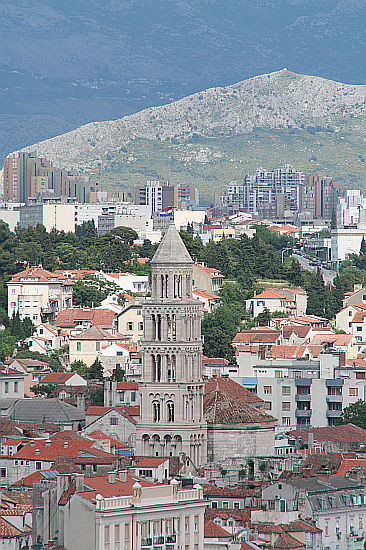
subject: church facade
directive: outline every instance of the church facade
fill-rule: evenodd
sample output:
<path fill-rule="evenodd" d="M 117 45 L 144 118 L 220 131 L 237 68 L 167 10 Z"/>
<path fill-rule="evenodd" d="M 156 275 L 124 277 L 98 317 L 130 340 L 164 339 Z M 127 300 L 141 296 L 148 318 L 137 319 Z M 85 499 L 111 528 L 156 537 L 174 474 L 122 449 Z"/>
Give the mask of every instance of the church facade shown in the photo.
<path fill-rule="evenodd" d="M 201 303 L 192 298 L 193 262 L 173 222 L 169 226 L 151 262 L 152 274 L 152 294 L 150 299 L 146 299 L 143 305 L 144 335 L 141 343 L 142 361 L 142 380 L 139 386 L 141 398 L 141 413 L 136 428 L 136 454 L 147 456 L 181 456 L 183 452 L 198 467 L 206 463 L 207 455 L 207 426 L 203 412 L 203 400 L 204 388 L 202 373 Z"/>

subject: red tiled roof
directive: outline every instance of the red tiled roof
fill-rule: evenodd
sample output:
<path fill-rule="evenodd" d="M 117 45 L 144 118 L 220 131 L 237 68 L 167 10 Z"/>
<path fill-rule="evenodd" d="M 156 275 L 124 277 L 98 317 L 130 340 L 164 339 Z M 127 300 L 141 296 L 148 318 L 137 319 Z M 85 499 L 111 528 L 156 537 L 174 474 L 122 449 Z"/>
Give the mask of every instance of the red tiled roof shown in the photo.
<path fill-rule="evenodd" d="M 358 468 L 363 470 L 366 474 L 366 459 L 344 459 L 341 464 L 337 472 L 337 475 L 343 477 L 347 477 L 348 472 L 354 468 Z"/>
<path fill-rule="evenodd" d="M 354 339 L 353 335 L 349 334 L 316 334 L 313 338 L 310 345 L 317 345 L 328 342 L 336 346 L 344 346 L 349 345 L 352 340 Z"/>
<path fill-rule="evenodd" d="M 233 536 L 227 531 L 217 524 L 212 520 L 209 520 L 204 522 L 204 538 L 229 539 Z"/>
<path fill-rule="evenodd" d="M 75 375 L 75 373 L 73 372 L 52 372 L 48 374 L 41 380 L 41 384 L 63 384 Z"/>
<path fill-rule="evenodd" d="M 124 443 L 123 443 L 116 439 L 112 438 L 104 433 L 100 430 L 94 430 L 94 431 L 87 434 L 86 433 L 87 437 L 88 437 L 97 441 L 98 440 L 99 441 L 108 440 L 112 446 L 119 447 L 126 447 L 128 446 Z"/>
<path fill-rule="evenodd" d="M 227 359 L 223 358 L 211 358 L 204 356 L 202 356 L 202 365 L 207 366 L 214 366 L 229 365 L 229 361 Z"/>
<path fill-rule="evenodd" d="M 276 346 L 272 346 L 271 350 L 267 353 L 267 357 L 272 358 L 278 358 L 282 357 L 287 358 L 302 358 L 307 348 L 307 345 L 297 346 L 296 345 L 288 346 L 274 345 Z"/>
<path fill-rule="evenodd" d="M 53 441 L 39 440 L 31 441 L 22 447 L 18 452 L 13 455 L 13 459 L 24 459 L 33 460 L 54 461 L 60 456 L 73 457 L 77 457 L 82 449 L 89 449 L 94 443 L 93 441 L 83 440 L 68 440 L 66 446 L 64 441 L 56 439 L 51 440 Z"/>
<path fill-rule="evenodd" d="M 204 266 L 200 264 L 195 264 L 195 267 L 199 269 L 201 271 L 207 274 L 211 277 L 213 278 L 217 277 L 224 278 L 224 277 L 220 272 L 219 270 L 215 268 L 211 268 Z"/>
<path fill-rule="evenodd" d="M 55 321 L 55 326 L 64 328 L 75 327 L 78 321 L 90 321 L 93 326 L 97 325 L 105 327 L 111 327 L 113 323 L 116 313 L 109 309 L 97 309 L 87 308 L 83 309 L 79 308 L 68 308 L 59 312 Z"/>
<path fill-rule="evenodd" d="M 282 333 L 284 338 L 288 338 L 290 337 L 292 333 L 294 333 L 300 338 L 306 338 L 306 337 L 311 329 L 311 325 L 284 325 L 282 328 Z"/>
<path fill-rule="evenodd" d="M 127 479 L 124 483 L 117 479 L 115 483 L 109 483 L 108 476 L 98 476 L 90 478 L 85 478 L 85 491 L 77 493 L 82 497 L 88 500 L 94 501 L 97 494 L 99 493 L 103 498 L 107 498 L 117 496 L 130 496 L 133 492 L 133 486 L 137 481 L 143 487 L 150 487 L 158 485 L 143 478 L 138 478 L 127 473 Z"/>
<path fill-rule="evenodd" d="M 237 399 L 245 403 L 263 403 L 263 400 L 233 380 L 227 377 L 216 377 L 205 380 L 205 384 L 204 391 L 206 393 L 217 390 L 220 392 L 224 392 Z"/>
<path fill-rule="evenodd" d="M 363 312 L 357 312 L 354 316 L 351 322 L 354 323 L 362 323 L 363 321 L 366 316 L 366 312 L 362 311 Z"/>
<path fill-rule="evenodd" d="M 117 382 L 117 390 L 137 390 L 138 388 L 138 383 L 136 382 L 130 381 L 132 382 L 126 381 L 124 382 Z"/>
<path fill-rule="evenodd" d="M 240 425 L 267 426 L 273 427 L 277 422 L 275 419 L 261 410 L 230 395 L 225 392 L 215 389 L 208 393 L 205 392 L 203 400 L 203 409 L 205 418 L 208 424 Z"/>
<path fill-rule="evenodd" d="M 0 517 L 0 537 L 7 538 L 19 537 L 24 533 L 6 520 L 4 518 Z"/>
<path fill-rule="evenodd" d="M 136 421 L 132 418 L 135 416 L 140 416 L 140 406 L 128 407 L 113 407 L 93 406 L 89 406 L 86 411 L 86 416 L 94 416 L 99 417 L 103 415 L 111 410 L 116 410 L 124 416 L 134 422 Z"/>
<path fill-rule="evenodd" d="M 145 457 L 137 463 L 136 462 L 135 467 L 142 468 L 155 468 L 159 466 L 168 460 L 170 459 L 166 458 L 148 457 L 147 457 Z"/>
<path fill-rule="evenodd" d="M 319 428 L 307 428 L 303 429 L 301 428 L 289 433 L 293 436 L 302 438 L 303 440 L 307 442 L 310 433 L 313 433 L 314 441 L 334 441 L 345 442 L 366 443 L 366 430 L 358 427 L 352 424 L 347 424 L 345 425 L 331 426 Z"/>
<path fill-rule="evenodd" d="M 191 292 L 195 295 L 200 296 L 207 299 L 212 300 L 222 300 L 220 296 L 217 295 L 202 289 L 195 289 Z"/>
<path fill-rule="evenodd" d="M 273 546 L 273 548 L 277 549 L 286 550 L 291 550 L 299 548 L 306 548 L 306 545 L 287 533 L 281 533 L 276 540 Z"/>
<path fill-rule="evenodd" d="M 256 295 L 252 298 L 251 297 L 252 300 L 261 299 L 285 299 L 287 298 L 283 295 L 282 295 L 276 291 L 270 290 L 266 290 L 261 293 Z"/>
<path fill-rule="evenodd" d="M 14 483 L 13 482 L 13 486 L 19 486 L 31 488 L 33 487 L 33 483 L 46 479 L 46 477 L 41 470 L 38 470 L 25 477 L 20 479 Z"/>
<path fill-rule="evenodd" d="M 275 343 L 281 335 L 280 331 L 269 329 L 265 330 L 244 330 L 236 334 L 233 340 L 233 344 L 240 343 Z"/>
<path fill-rule="evenodd" d="M 20 282 L 20 279 L 34 278 L 37 279 L 37 282 L 48 282 L 55 279 L 62 281 L 66 278 L 58 273 L 53 273 L 44 269 L 41 267 L 30 267 L 28 266 L 25 270 L 13 275 L 11 281 L 8 283 L 15 283 Z"/>

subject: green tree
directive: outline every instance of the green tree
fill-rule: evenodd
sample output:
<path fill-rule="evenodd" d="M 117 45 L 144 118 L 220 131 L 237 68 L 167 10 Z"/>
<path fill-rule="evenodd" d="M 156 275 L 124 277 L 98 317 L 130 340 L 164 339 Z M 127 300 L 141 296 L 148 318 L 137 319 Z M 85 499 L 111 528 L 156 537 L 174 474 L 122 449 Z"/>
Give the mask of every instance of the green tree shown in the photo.
<path fill-rule="evenodd" d="M 338 421 L 339 424 L 346 424 L 351 423 L 364 429 L 366 429 L 366 402 L 360 399 L 356 402 L 351 404 L 347 407 L 343 409 L 341 417 Z"/>
<path fill-rule="evenodd" d="M 271 315 L 268 309 L 266 307 L 263 312 L 259 313 L 255 319 L 255 324 L 258 326 L 269 326 L 270 324 L 271 319 Z"/>
<path fill-rule="evenodd" d="M 333 230 L 337 228 L 337 219 L 335 210 L 333 208 L 332 212 L 331 221 L 331 229 L 333 229 Z"/>
<path fill-rule="evenodd" d="M 91 392 L 90 396 L 91 404 L 95 406 L 104 406 L 104 389 L 102 388 L 97 388 Z"/>
<path fill-rule="evenodd" d="M 92 365 L 87 369 L 87 373 L 86 377 L 89 379 L 97 379 L 103 381 L 104 379 L 103 374 L 103 370 L 102 365 L 99 359 L 97 358 L 96 358 Z"/>
<path fill-rule="evenodd" d="M 362 239 L 360 249 L 360 254 L 361 256 L 365 256 L 366 254 L 366 242 L 364 237 L 362 237 Z"/>
<path fill-rule="evenodd" d="M 81 360 L 76 360 L 71 363 L 70 367 L 70 371 L 78 373 L 79 375 L 83 377 L 87 377 L 88 372 L 88 368 L 85 362 Z"/>
<path fill-rule="evenodd" d="M 118 287 L 113 283 L 103 281 L 92 275 L 90 275 L 76 281 L 73 287 L 73 301 L 74 305 L 79 305 L 89 307 L 98 307 L 104 299 L 111 294 L 113 294 L 118 291 Z"/>
<path fill-rule="evenodd" d="M 53 392 L 55 388 L 55 385 L 49 384 L 37 384 L 39 385 L 35 385 L 30 388 L 33 393 L 38 396 L 42 396 L 49 397 Z"/>

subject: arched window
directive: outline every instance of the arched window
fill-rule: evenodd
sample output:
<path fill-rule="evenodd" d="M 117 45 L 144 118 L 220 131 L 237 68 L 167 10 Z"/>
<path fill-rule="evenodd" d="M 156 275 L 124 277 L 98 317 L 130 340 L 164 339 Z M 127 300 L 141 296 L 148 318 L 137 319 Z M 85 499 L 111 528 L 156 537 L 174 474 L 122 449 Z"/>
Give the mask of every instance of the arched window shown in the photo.
<path fill-rule="evenodd" d="M 159 422 L 160 420 L 160 403 L 158 402 L 153 402 L 153 421 L 155 422 Z"/>
<path fill-rule="evenodd" d="M 167 418 L 168 422 L 174 422 L 174 403 L 170 402 L 168 402 L 167 405 Z"/>

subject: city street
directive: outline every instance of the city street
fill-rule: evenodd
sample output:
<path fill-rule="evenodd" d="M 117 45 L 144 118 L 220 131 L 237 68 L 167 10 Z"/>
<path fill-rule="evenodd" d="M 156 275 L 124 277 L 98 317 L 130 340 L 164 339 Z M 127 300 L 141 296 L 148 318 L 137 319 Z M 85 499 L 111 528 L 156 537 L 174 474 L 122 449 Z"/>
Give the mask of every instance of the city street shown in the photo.
<path fill-rule="evenodd" d="M 303 256 L 293 252 L 292 257 L 294 258 L 300 263 L 301 267 L 310 271 L 315 271 L 317 268 L 317 266 L 311 266 L 310 264 L 310 260 L 309 260 Z M 320 267 L 324 280 L 326 284 L 331 283 L 336 275 L 336 271 L 324 269 L 323 267 Z"/>

